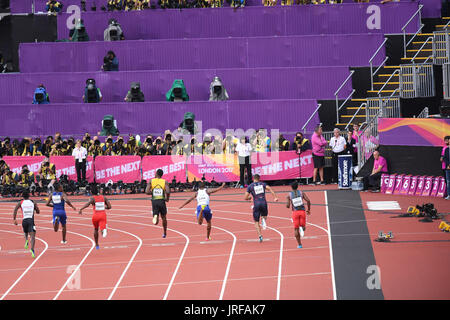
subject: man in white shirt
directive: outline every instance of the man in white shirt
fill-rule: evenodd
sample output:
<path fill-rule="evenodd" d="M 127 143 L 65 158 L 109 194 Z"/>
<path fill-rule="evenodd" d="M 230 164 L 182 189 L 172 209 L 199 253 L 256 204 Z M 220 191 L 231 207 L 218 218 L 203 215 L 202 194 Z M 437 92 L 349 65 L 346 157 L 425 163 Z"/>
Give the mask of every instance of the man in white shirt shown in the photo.
<path fill-rule="evenodd" d="M 250 158 L 252 149 L 252 147 L 245 136 L 242 136 L 236 146 L 235 151 L 238 155 L 239 164 L 240 170 L 240 188 L 244 188 L 244 177 L 245 169 L 247 172 L 247 186 L 252 182 L 252 178 Z"/>
<path fill-rule="evenodd" d="M 86 166 L 87 150 L 81 145 L 81 141 L 77 139 L 76 144 L 76 145 L 72 153 L 72 155 L 75 159 L 75 164 L 77 176 L 77 180 L 79 183 L 86 180 Z"/>
<path fill-rule="evenodd" d="M 332 151 L 332 173 L 331 182 L 333 183 L 337 183 L 338 181 L 338 156 L 340 155 L 344 155 L 346 150 L 346 142 L 345 138 L 340 135 L 340 131 L 338 128 L 334 128 L 334 136 L 330 139 L 329 146 L 331 147 Z"/>

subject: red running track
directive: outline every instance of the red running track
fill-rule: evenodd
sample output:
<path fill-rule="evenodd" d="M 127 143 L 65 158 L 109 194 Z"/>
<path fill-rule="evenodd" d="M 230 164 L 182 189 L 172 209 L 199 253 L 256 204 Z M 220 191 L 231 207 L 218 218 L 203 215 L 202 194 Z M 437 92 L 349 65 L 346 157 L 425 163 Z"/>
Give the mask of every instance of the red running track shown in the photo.
<path fill-rule="evenodd" d="M 36 216 L 37 236 L 36 250 L 37 258 L 33 260 L 23 246 L 22 227 L 12 225 L 13 203 L 0 203 L 0 298 L 9 299 L 224 299 L 333 299 L 334 293 L 327 222 L 327 215 L 324 192 L 308 192 L 312 204 L 321 204 L 312 208 L 312 215 L 308 217 L 308 223 L 302 249 L 297 249 L 290 217 L 291 211 L 285 207 L 285 194 L 279 194 L 280 203 L 269 203 L 268 229 L 263 231 L 264 241 L 259 244 L 252 220 L 251 203 L 243 203 L 243 190 L 223 190 L 210 198 L 213 215 L 212 241 L 205 241 L 206 225 L 200 226 L 195 222 L 194 203 L 180 211 L 176 208 L 191 194 L 187 193 L 175 193 L 169 203 L 168 224 L 168 236 L 163 240 L 161 225 L 153 226 L 151 222 L 151 205 L 149 200 L 128 199 L 111 201 L 113 208 L 108 215 L 108 236 L 100 239 L 100 250 L 93 249 L 91 215 L 89 208 L 80 216 L 68 208 L 68 245 L 60 244 L 61 234 L 53 232 L 51 222 L 51 209 L 40 204 L 41 214 Z M 276 191 L 286 191 L 289 187 L 276 187 Z M 81 202 L 74 202 L 77 207 L 81 207 Z"/>

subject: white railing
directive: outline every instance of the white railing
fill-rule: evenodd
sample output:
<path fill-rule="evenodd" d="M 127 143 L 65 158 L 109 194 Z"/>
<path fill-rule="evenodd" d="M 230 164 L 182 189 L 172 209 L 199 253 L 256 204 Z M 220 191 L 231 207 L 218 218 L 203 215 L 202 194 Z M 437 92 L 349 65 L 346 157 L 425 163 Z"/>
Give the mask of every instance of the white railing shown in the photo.
<path fill-rule="evenodd" d="M 406 59 L 407 55 L 407 48 L 418 34 L 419 34 L 424 26 L 425 25 L 421 23 L 421 11 L 423 7 L 423 5 L 419 5 L 419 8 L 415 13 L 402 28 L 403 35 L 404 49 L 404 56 Z M 419 15 L 419 20 L 420 26 L 418 30 L 417 31 L 407 43 L 406 40 L 406 28 L 417 15 Z"/>
<path fill-rule="evenodd" d="M 380 97 L 383 90 L 389 83 L 389 82 L 392 78 L 394 76 L 398 73 L 399 75 L 400 73 L 400 69 L 396 69 L 386 81 L 383 85 L 379 90 L 377 93 L 379 97 Z"/>
<path fill-rule="evenodd" d="M 400 117 L 400 101 L 399 97 L 394 95 L 400 90 L 396 89 L 389 97 L 375 97 L 367 99 L 368 106 L 366 110 L 366 122 L 370 122 L 373 118 L 377 116 L 385 118 L 395 118 Z"/>
<path fill-rule="evenodd" d="M 445 63 L 449 62 L 450 52 L 450 38 L 449 33 L 448 31 L 442 32 L 444 31 L 438 31 L 433 33 L 433 51 L 432 55 L 433 57 L 433 63 L 437 65 L 441 65 Z"/>
<path fill-rule="evenodd" d="M 373 78 L 378 72 L 385 64 L 388 60 L 389 58 L 386 56 L 384 60 L 373 73 L 373 61 L 382 48 L 385 44 L 387 42 L 388 38 L 385 38 L 381 45 L 380 45 L 376 51 L 369 60 L 371 77 L 371 90 L 373 90 Z"/>
<path fill-rule="evenodd" d="M 399 75 L 400 87 L 400 96 L 403 98 L 432 97 L 435 96 L 435 88 L 434 77 L 433 64 L 413 64 L 409 65 L 401 65 L 400 76 Z"/>
<path fill-rule="evenodd" d="M 418 118 L 428 118 L 429 116 L 429 108 L 427 107 L 425 107 L 420 113 L 417 117 Z"/>
<path fill-rule="evenodd" d="M 304 133 L 306 133 L 306 127 L 312 119 L 315 114 L 317 113 L 321 106 L 321 104 L 318 104 L 317 108 L 316 108 L 307 121 L 306 121 L 301 130 L 303 130 Z"/>
<path fill-rule="evenodd" d="M 367 103 L 362 103 L 356 111 L 353 116 L 347 124 L 345 128 L 346 131 L 351 123 L 352 124 L 354 119 L 359 112 L 362 108 L 362 107 L 366 107 L 367 110 Z"/>
<path fill-rule="evenodd" d="M 337 90 L 335 93 L 336 107 L 336 115 L 337 119 L 336 123 L 340 124 L 339 123 L 339 111 L 340 109 L 338 99 L 338 95 L 340 91 L 352 76 L 353 75 L 355 71 L 351 69 L 350 74 L 349 76 L 348 76 Z M 355 91 L 356 90 L 353 90 L 349 97 L 347 97 L 346 101 L 348 100 Z"/>
<path fill-rule="evenodd" d="M 369 121 L 368 121 L 366 126 L 361 132 L 358 138 L 357 148 L 358 158 L 358 170 L 362 170 L 361 169 L 370 157 L 375 149 L 379 147 L 378 124 L 378 119 L 379 115 L 377 115 Z"/>

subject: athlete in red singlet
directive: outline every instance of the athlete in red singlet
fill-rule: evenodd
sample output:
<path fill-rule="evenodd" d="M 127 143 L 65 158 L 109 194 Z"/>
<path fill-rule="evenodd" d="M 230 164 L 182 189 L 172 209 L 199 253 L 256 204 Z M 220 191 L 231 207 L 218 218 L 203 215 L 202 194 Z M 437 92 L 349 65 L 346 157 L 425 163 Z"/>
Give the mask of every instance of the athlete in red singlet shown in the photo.
<path fill-rule="evenodd" d="M 91 190 L 93 196 L 89 200 L 84 206 L 79 209 L 79 214 L 82 214 L 82 210 L 92 205 L 94 207 L 94 211 L 92 219 L 92 222 L 94 226 L 94 240 L 95 238 L 96 249 L 99 249 L 98 238 L 98 230 L 100 229 L 104 238 L 107 234 L 107 230 L 106 228 L 107 224 L 106 211 L 107 210 L 111 209 L 111 205 L 108 199 L 103 196 L 98 194 L 98 190 L 96 186 L 93 186 Z"/>

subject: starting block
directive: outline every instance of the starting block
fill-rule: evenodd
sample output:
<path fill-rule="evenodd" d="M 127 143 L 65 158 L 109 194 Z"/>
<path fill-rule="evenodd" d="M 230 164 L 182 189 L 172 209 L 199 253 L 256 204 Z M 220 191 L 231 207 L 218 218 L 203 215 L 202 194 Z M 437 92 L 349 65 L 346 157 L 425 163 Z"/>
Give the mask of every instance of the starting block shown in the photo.
<path fill-rule="evenodd" d="M 407 211 L 407 215 L 408 214 L 412 216 L 419 216 L 420 214 L 420 210 L 415 206 L 409 206 Z"/>
<path fill-rule="evenodd" d="M 439 229 L 444 232 L 450 232 L 450 225 L 447 223 L 443 221 L 442 221 L 439 226 Z"/>
<path fill-rule="evenodd" d="M 394 236 L 392 232 L 390 231 L 387 233 L 383 233 L 383 231 L 379 231 L 378 234 L 378 238 L 374 240 L 380 242 L 390 242 L 390 240 L 394 238 Z"/>

